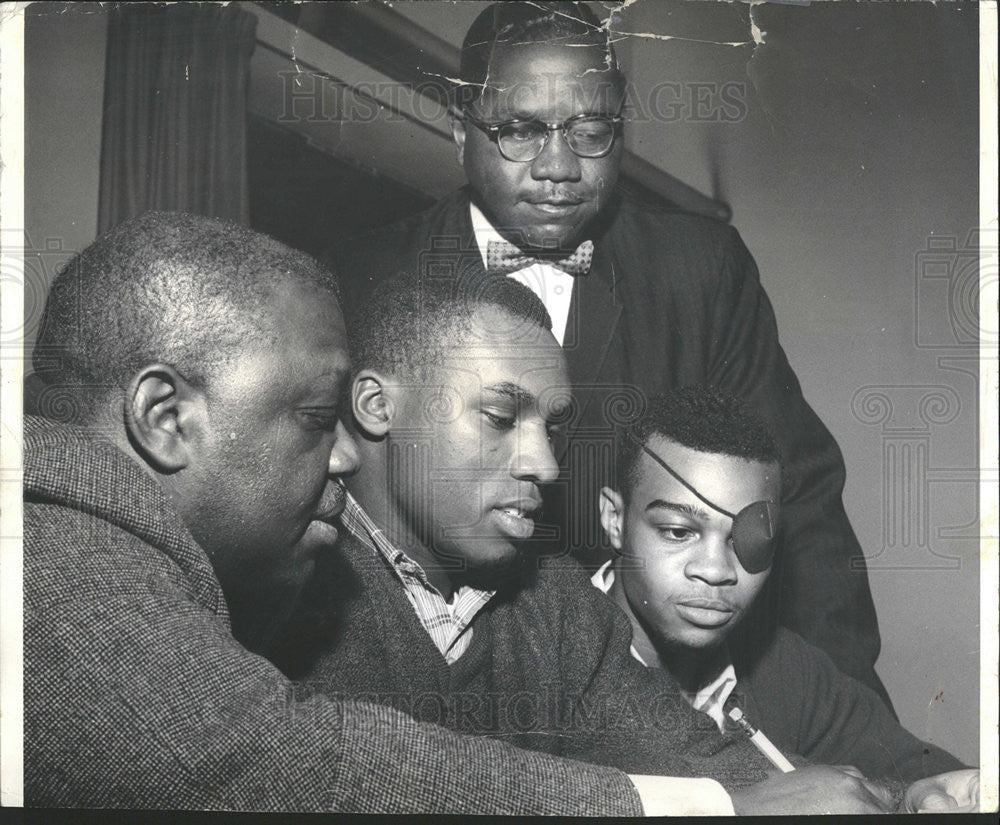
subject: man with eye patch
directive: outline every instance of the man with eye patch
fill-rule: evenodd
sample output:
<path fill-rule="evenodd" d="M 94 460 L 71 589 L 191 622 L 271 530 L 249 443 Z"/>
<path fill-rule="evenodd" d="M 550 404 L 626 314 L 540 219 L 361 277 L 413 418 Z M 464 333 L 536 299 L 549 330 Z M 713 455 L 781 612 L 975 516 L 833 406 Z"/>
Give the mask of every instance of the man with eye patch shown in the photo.
<path fill-rule="evenodd" d="M 721 730 L 739 730 L 730 713 L 735 709 L 783 750 L 824 764 L 852 764 L 866 775 L 899 784 L 958 770 L 940 781 L 947 789 L 940 811 L 971 803 L 957 787 L 973 778 L 953 756 L 903 730 L 872 690 L 838 671 L 826 655 L 764 614 L 766 603 L 756 600 L 773 566 L 781 487 L 779 449 L 765 424 L 741 400 L 708 387 L 693 386 L 652 398 L 640 420 L 620 430 L 614 486 L 601 489 L 601 524 L 617 554 L 591 580 L 623 610 L 632 625 L 631 655 L 649 668 L 670 671 L 693 707 L 710 717 Z M 924 783 L 906 798 L 908 811 L 936 804 L 922 801 L 932 786 Z"/>

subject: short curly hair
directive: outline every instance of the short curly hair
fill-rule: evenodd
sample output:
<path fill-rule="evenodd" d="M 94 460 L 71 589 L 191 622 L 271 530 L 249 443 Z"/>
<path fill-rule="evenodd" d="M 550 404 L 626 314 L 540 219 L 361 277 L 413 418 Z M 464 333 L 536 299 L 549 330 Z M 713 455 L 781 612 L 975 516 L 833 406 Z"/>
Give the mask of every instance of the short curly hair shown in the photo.
<path fill-rule="evenodd" d="M 692 385 L 651 397 L 644 411 L 635 422 L 619 428 L 616 447 L 615 480 L 618 490 L 626 499 L 637 482 L 637 470 L 643 445 L 648 445 L 649 439 L 657 435 L 696 451 L 729 456 L 764 463 L 781 463 L 780 449 L 768 425 L 743 399 L 711 386 Z"/>
<path fill-rule="evenodd" d="M 307 255 L 240 225 L 202 216 L 176 212 L 150 212 L 120 224 L 76 255 L 59 271 L 50 288 L 33 357 L 36 372 L 46 384 L 65 388 L 77 394 L 85 417 L 93 415 L 97 403 L 111 391 L 124 388 L 138 369 L 157 360 L 170 364 L 195 384 L 203 382 L 212 370 L 245 350 L 248 341 L 280 335 L 269 313 L 276 287 L 289 281 L 312 285 L 337 294 L 335 278 Z"/>
<path fill-rule="evenodd" d="M 470 27 L 463 41 L 460 60 L 460 83 L 452 89 L 452 103 L 461 109 L 479 100 L 489 78 L 491 61 L 497 48 L 506 45 L 541 42 L 556 43 L 563 39 L 588 40 L 603 51 L 608 67 L 608 77 L 618 91 L 624 92 L 625 78 L 620 69 L 608 29 L 586 4 L 575 2 L 498 2 L 491 5 L 479 14 Z"/>
<path fill-rule="evenodd" d="M 492 306 L 504 311 L 514 322 L 509 329 L 511 342 L 516 342 L 518 334 L 527 327 L 553 328 L 551 319 L 543 303 L 532 290 L 512 278 L 495 276 L 472 281 L 463 279 L 435 279 L 401 275 L 382 282 L 352 316 L 348 337 L 352 359 L 357 369 L 378 369 L 397 376 L 425 376 L 427 370 L 441 363 L 448 346 L 460 341 L 472 330 L 472 315 L 480 306 Z"/>

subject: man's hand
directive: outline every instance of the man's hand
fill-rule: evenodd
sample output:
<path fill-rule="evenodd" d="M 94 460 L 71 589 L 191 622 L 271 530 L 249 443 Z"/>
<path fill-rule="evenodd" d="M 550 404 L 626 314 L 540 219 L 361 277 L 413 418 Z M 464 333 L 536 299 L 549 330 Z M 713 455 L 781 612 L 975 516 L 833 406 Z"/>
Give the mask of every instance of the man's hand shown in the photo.
<path fill-rule="evenodd" d="M 761 782 L 730 794 L 736 815 L 789 814 L 856 814 L 893 812 L 892 794 L 877 784 L 868 781 L 854 768 L 817 765 L 801 768 L 792 772 L 773 775 Z"/>
<path fill-rule="evenodd" d="M 910 785 L 905 792 L 902 810 L 909 813 L 938 812 L 958 813 L 963 812 L 977 812 L 979 808 L 979 769 L 967 769 L 949 772 L 918 780 Z"/>

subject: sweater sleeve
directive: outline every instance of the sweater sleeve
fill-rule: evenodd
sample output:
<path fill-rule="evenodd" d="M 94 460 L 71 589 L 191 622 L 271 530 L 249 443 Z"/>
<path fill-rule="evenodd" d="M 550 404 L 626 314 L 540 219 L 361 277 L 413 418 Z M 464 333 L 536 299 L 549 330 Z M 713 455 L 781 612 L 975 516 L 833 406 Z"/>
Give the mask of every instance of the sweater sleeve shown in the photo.
<path fill-rule="evenodd" d="M 869 688 L 839 671 L 827 655 L 791 632 L 779 631 L 779 635 L 746 679 L 740 673 L 740 688 L 750 691 L 760 726 L 780 748 L 786 748 L 819 763 L 855 765 L 867 776 L 905 782 L 964 767 L 958 760 L 938 747 L 921 741 L 904 729 Z"/>
<path fill-rule="evenodd" d="M 730 227 L 711 327 L 720 332 L 713 338 L 709 382 L 747 398 L 768 421 L 779 441 L 783 462 L 782 531 L 772 587 L 778 587 L 780 622 L 827 652 L 840 669 L 872 688 L 890 705 L 888 695 L 873 667 L 880 649 L 877 621 L 861 549 L 846 514 L 841 500 L 846 474 L 842 454 L 832 435 L 804 399 L 799 382 L 780 345 L 773 308 L 761 284 L 756 264 L 736 231 Z"/>
<path fill-rule="evenodd" d="M 270 664 L 236 644 L 225 621 L 189 592 L 177 567 L 162 552 L 111 524 L 77 510 L 28 503 L 25 518 L 25 796 L 28 805 L 102 807 L 478 814 L 636 815 L 642 812 L 639 796 L 624 772 L 519 750 L 494 740 L 458 736 L 434 725 L 420 724 L 390 708 L 303 695 Z"/>

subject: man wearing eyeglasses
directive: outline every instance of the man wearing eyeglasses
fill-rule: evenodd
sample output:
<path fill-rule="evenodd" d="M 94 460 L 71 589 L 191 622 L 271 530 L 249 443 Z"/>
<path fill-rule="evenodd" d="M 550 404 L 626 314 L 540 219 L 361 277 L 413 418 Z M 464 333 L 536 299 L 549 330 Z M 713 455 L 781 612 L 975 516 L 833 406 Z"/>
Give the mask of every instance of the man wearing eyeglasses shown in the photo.
<path fill-rule="evenodd" d="M 841 670 L 870 686 L 889 704 L 888 696 L 873 668 L 881 643 L 861 551 L 840 501 L 846 472 L 838 445 L 802 397 L 800 386 L 778 342 L 775 319 L 752 258 L 734 228 L 705 218 L 640 204 L 616 190 L 623 145 L 624 80 L 605 29 L 589 8 L 573 3 L 495 3 L 482 12 L 466 34 L 452 110 L 454 140 L 470 185 L 420 215 L 358 240 L 337 256 L 348 306 L 356 306 L 374 283 L 405 270 L 431 278 L 473 279 L 497 274 L 521 280 L 541 297 L 552 318 L 554 334 L 564 350 L 577 404 L 565 427 L 572 439 L 566 452 L 564 480 L 546 502 L 555 552 L 573 552 L 587 564 L 604 560 L 610 553 L 594 511 L 603 464 L 612 456 L 614 427 L 641 413 L 647 397 L 686 384 L 712 384 L 747 399 L 779 435 L 788 470 L 782 502 L 781 553 L 763 599 L 774 599 L 780 622 L 828 653 Z"/>

